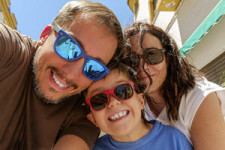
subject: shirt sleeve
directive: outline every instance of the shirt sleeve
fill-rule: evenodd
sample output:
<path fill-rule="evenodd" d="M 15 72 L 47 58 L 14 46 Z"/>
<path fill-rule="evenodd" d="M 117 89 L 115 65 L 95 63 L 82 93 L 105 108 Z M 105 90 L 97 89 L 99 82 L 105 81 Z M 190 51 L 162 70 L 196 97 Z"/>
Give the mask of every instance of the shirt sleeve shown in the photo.
<path fill-rule="evenodd" d="M 69 122 L 68 119 L 66 125 L 67 123 L 68 125 L 68 127 L 65 127 L 60 135 L 60 137 L 67 134 L 72 134 L 77 136 L 83 139 L 88 145 L 90 149 L 92 149 L 98 137 L 100 132 L 99 128 L 95 127 L 86 117 L 87 113 L 84 107 L 82 106 L 78 106 L 74 108 L 74 110 L 69 117 L 69 120 L 73 120 L 72 121 L 71 123 L 68 123 Z M 73 119 L 76 118 L 78 119 Z"/>
<path fill-rule="evenodd" d="M 2 80 L 14 71 L 25 61 L 31 61 L 32 59 L 33 54 L 37 47 L 36 41 L 34 41 L 30 38 L 24 35 L 23 35 L 17 31 L 12 29 L 4 24 L 0 22 L 0 81 L 2 78 Z"/>
<path fill-rule="evenodd" d="M 187 95 L 182 97 L 181 104 L 179 110 L 182 117 L 189 131 L 190 131 L 193 120 L 196 113 L 201 104 L 208 95 L 213 92 L 224 90 L 223 88 L 211 82 L 207 81 L 207 79 L 206 78 L 202 78 L 204 79 L 198 81 L 196 84 L 195 88 L 189 91 Z"/>

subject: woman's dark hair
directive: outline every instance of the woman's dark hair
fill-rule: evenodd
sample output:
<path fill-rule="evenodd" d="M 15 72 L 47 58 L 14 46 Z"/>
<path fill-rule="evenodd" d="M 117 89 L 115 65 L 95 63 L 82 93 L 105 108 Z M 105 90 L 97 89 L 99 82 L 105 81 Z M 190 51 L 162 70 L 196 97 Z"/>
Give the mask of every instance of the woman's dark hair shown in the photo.
<path fill-rule="evenodd" d="M 132 48 L 130 42 L 131 37 L 137 34 L 140 34 L 140 41 L 141 47 L 143 50 L 142 44 L 143 38 L 145 33 L 148 33 L 158 38 L 161 43 L 162 47 L 166 50 L 165 54 L 166 60 L 167 66 L 168 64 L 167 71 L 167 75 L 165 80 L 161 88 L 165 102 L 167 110 L 167 113 L 169 120 L 177 120 L 178 118 L 178 111 L 182 96 L 186 95 L 188 91 L 189 90 L 194 88 L 195 84 L 195 80 L 197 73 L 197 69 L 188 63 L 186 59 L 180 56 L 180 54 L 177 46 L 174 40 L 165 32 L 161 29 L 153 25 L 147 24 L 149 23 L 140 22 L 136 22 L 128 26 L 124 31 L 124 35 L 126 42 L 126 51 L 124 55 L 129 55 L 135 52 L 132 52 Z M 154 109 L 154 104 L 150 99 L 148 100 L 147 101 L 149 106 Z"/>

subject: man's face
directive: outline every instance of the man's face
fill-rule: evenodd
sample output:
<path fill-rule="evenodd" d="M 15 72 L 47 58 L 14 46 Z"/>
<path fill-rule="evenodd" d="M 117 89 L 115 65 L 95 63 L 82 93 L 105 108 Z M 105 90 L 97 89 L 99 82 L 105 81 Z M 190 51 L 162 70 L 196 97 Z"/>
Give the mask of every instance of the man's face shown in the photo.
<path fill-rule="evenodd" d="M 81 58 L 75 61 L 69 62 L 63 59 L 56 54 L 53 47 L 55 41 L 58 35 L 55 31 L 49 36 L 43 44 L 38 49 L 34 57 L 34 68 L 36 84 L 36 88 L 39 96 L 43 98 L 48 102 L 52 103 L 56 103 L 60 101 L 65 98 L 78 93 L 87 88 L 93 81 L 89 79 L 83 74 L 82 70 L 85 59 Z M 96 24 L 96 21 L 85 21 L 85 19 L 80 20 L 76 23 L 75 18 L 74 21 L 65 24 L 61 26 L 62 30 L 63 30 L 72 37 L 80 44 L 87 55 L 101 61 L 105 66 L 110 61 L 117 48 L 117 40 L 115 36 L 108 33 L 107 29 L 103 26 Z"/>

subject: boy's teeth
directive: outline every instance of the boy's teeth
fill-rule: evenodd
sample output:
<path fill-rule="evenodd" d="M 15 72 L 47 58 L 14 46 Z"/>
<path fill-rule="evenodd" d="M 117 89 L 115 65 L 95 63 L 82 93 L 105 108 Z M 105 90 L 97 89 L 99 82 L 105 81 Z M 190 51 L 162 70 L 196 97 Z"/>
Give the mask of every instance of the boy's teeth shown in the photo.
<path fill-rule="evenodd" d="M 126 115 L 127 115 L 128 112 L 126 111 L 122 111 L 118 113 L 113 115 L 113 116 L 110 117 L 111 120 L 115 120 L 120 118 Z"/>
<path fill-rule="evenodd" d="M 62 88 L 66 88 L 67 86 L 63 84 L 59 81 L 58 80 L 53 73 L 53 78 L 56 83 Z"/>

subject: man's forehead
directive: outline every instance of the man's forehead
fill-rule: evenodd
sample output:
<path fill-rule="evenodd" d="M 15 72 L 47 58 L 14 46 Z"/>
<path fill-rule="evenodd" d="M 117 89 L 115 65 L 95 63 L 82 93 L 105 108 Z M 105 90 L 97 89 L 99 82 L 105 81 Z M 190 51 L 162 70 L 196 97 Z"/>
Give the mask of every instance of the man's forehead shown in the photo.
<path fill-rule="evenodd" d="M 73 29 L 77 27 L 76 25 L 78 24 L 74 23 L 70 23 L 69 25 L 67 24 L 63 25 L 62 29 L 75 40 L 76 40 L 85 52 L 86 53 L 88 54 L 89 52 L 84 49 L 85 45 L 82 40 L 79 35 L 77 35 L 76 31 L 75 33 Z M 104 33 L 101 37 L 102 39 L 106 39 L 109 36 L 114 36 L 112 35 L 107 32 L 106 31 L 105 29 L 104 26 L 100 26 L 95 23 L 94 24 L 94 25 L 90 27 L 87 31 L 91 32 L 91 30 L 97 32 L 102 29 L 105 30 L 105 32 L 102 33 Z M 97 56 L 93 55 L 95 56 L 90 56 L 97 60 L 106 65 L 107 65 L 107 62 L 103 59 L 100 57 L 96 55 Z M 79 22 L 82 24 L 77 23 L 80 25 L 78 27 L 83 24 L 81 23 L 83 22 Z M 95 54 L 97 52 L 96 50 Z M 87 22 L 86 24 L 88 24 Z M 113 43 L 112 41 L 111 43 Z"/>

